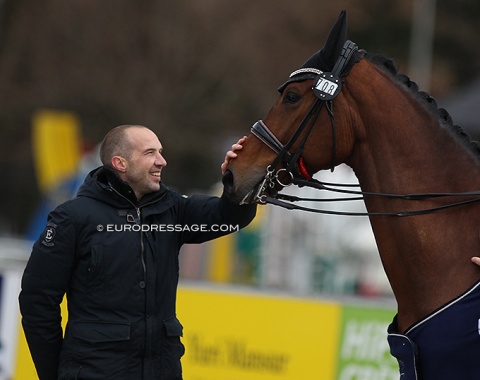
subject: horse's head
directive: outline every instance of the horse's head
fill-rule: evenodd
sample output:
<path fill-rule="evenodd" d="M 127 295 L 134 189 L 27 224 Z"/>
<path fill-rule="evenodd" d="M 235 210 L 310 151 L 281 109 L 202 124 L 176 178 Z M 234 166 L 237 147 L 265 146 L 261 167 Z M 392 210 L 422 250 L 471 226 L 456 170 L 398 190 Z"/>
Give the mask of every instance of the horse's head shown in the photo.
<path fill-rule="evenodd" d="M 345 161 L 353 146 L 352 133 L 347 122 L 348 115 L 337 111 L 333 120 L 330 100 L 336 98 L 335 109 L 347 101 L 341 97 L 337 97 L 342 87 L 341 79 L 360 56 L 354 44 L 346 40 L 347 25 L 346 13 L 342 12 L 338 20 L 332 29 L 323 48 L 306 61 L 299 70 L 294 71 L 286 82 L 279 87 L 280 96 L 263 120 L 254 124 L 252 131 L 237 159 L 232 160 L 223 178 L 225 189 L 230 198 L 237 202 L 260 202 L 259 195 L 274 194 L 288 183 L 295 176 L 308 177 L 321 169 L 332 168 L 337 164 Z"/>

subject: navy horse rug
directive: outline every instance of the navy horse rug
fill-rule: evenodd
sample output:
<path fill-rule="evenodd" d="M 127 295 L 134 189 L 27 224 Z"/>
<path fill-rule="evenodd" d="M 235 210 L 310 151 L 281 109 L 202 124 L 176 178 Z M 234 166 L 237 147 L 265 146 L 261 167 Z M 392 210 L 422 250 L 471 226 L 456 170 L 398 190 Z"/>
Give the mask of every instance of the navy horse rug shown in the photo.
<path fill-rule="evenodd" d="M 402 334 L 397 331 L 396 316 L 388 329 L 388 339 L 391 354 L 398 360 L 401 380 L 450 380 L 454 379 L 469 380 L 480 379 L 480 281 L 463 294 L 423 319 L 408 329 Z M 428 373 L 428 378 L 424 375 Z"/>

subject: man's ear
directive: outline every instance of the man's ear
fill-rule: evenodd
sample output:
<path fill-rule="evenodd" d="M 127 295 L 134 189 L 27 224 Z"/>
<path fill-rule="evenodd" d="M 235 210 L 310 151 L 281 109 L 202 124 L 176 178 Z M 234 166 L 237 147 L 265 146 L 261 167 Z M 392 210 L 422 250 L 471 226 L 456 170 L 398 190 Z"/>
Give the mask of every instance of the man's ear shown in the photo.
<path fill-rule="evenodd" d="M 125 159 L 123 157 L 119 156 L 114 156 L 111 162 L 114 169 L 122 173 L 125 173 L 127 169 L 127 163 Z"/>

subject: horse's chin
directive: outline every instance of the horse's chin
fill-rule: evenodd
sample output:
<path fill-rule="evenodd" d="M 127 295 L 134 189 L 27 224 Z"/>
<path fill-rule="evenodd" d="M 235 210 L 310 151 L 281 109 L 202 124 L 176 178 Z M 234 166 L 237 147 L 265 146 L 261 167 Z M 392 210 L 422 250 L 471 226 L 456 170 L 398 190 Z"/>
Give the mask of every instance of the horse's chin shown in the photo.
<path fill-rule="evenodd" d="M 255 194 L 254 190 L 252 190 L 246 194 L 243 198 L 243 199 L 240 200 L 239 204 L 242 205 L 256 203 L 254 202 L 255 196 Z"/>
<path fill-rule="evenodd" d="M 259 191 L 260 185 L 260 183 L 259 183 L 252 189 L 243 197 L 239 203 L 240 205 L 256 203 L 258 200 L 257 195 Z"/>
<path fill-rule="evenodd" d="M 262 178 L 256 182 L 248 183 L 243 183 L 243 186 L 235 186 L 235 182 L 233 173 L 228 169 L 223 176 L 222 180 L 224 187 L 224 191 L 228 198 L 233 202 L 239 204 L 246 204 L 259 203 L 261 195 L 267 195 L 263 189 L 262 191 L 263 185 L 263 178 Z M 274 195 L 269 193 L 268 195 Z"/>
<path fill-rule="evenodd" d="M 249 191 L 242 199 L 240 202 L 241 206 L 243 204 L 261 203 L 265 203 L 265 197 L 274 197 L 278 194 L 278 190 L 275 188 L 266 188 L 263 180 L 256 184 L 254 188 Z"/>

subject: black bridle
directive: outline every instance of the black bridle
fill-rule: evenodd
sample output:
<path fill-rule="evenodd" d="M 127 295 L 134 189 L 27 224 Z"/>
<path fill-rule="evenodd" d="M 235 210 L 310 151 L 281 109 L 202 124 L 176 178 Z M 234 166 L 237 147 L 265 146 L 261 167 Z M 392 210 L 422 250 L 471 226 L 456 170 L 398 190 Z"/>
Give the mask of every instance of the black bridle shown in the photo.
<path fill-rule="evenodd" d="M 312 178 L 305 166 L 302 155 L 304 146 L 316 122 L 321 109 L 325 106 L 329 115 L 332 132 L 332 148 L 331 169 L 332 173 L 337 164 L 336 149 L 336 132 L 332 101 L 340 92 L 342 88 L 342 78 L 348 74 L 353 65 L 366 55 L 364 51 L 359 51 L 356 44 L 347 40 L 344 45 L 341 53 L 334 66 L 332 72 L 325 73 L 317 69 L 309 68 L 303 68 L 292 73 L 289 79 L 278 89 L 281 93 L 289 83 L 307 80 L 314 80 L 312 89 L 316 96 L 314 102 L 296 130 L 284 146 L 262 120 L 256 121 L 250 131 L 278 155 L 267 168 L 267 172 L 261 183 L 246 195 L 242 203 L 252 202 L 264 204 L 273 204 L 291 210 L 301 210 L 324 214 L 354 216 L 415 216 L 443 210 L 480 201 L 480 197 L 435 207 L 412 211 L 388 212 L 349 212 L 325 210 L 300 206 L 293 204 L 298 201 L 322 202 L 363 200 L 363 196 L 373 196 L 409 200 L 424 200 L 445 197 L 455 197 L 480 196 L 480 191 L 453 193 L 390 194 L 384 193 L 368 192 L 344 189 L 347 187 L 358 187 L 359 185 L 325 183 Z M 293 184 L 302 187 L 307 187 L 352 195 L 356 197 L 322 199 L 318 198 L 304 198 L 278 193 L 274 190 L 278 186 L 284 188 Z M 304 136 L 293 154 L 289 151 L 305 131 Z M 281 179 L 281 175 L 289 177 L 288 183 Z M 282 164 L 281 168 L 277 170 L 278 164 Z M 269 191 L 275 195 L 269 195 Z"/>

